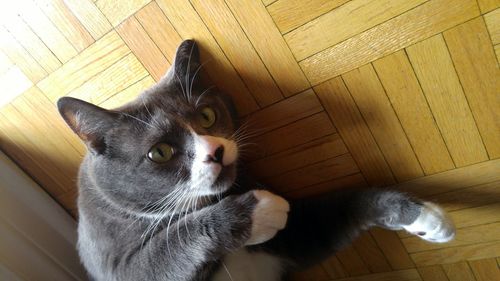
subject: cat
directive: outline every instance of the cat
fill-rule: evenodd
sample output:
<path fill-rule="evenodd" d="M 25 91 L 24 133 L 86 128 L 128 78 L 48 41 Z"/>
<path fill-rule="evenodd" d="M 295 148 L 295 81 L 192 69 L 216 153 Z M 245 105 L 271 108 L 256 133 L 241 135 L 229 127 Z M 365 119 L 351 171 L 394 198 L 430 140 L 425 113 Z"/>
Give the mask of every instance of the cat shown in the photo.
<path fill-rule="evenodd" d="M 88 151 L 79 169 L 78 224 L 78 250 L 83 264 L 93 280 L 284 280 L 292 270 L 318 262 L 349 243 L 362 231 L 374 226 L 395 230 L 404 229 L 430 242 L 447 242 L 454 238 L 455 230 L 452 222 L 439 206 L 393 190 L 369 188 L 350 189 L 337 191 L 317 197 L 289 201 L 268 191 L 241 168 L 240 151 L 245 136 L 238 127 L 235 108 L 228 96 L 214 88 L 204 88 L 198 74 L 201 68 L 198 46 L 193 40 L 186 40 L 178 47 L 173 65 L 159 82 L 139 95 L 136 99 L 114 110 L 107 110 L 72 97 L 62 97 L 57 104 L 60 114 L 69 126 L 86 144 Z"/>

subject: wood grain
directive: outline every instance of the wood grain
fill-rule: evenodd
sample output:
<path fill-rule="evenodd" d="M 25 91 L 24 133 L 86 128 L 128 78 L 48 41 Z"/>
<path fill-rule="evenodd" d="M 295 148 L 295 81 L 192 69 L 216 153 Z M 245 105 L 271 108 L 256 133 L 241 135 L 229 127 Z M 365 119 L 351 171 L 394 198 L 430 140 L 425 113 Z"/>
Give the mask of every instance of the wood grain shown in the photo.
<path fill-rule="evenodd" d="M 343 266 L 350 276 L 355 276 L 367 274 L 370 272 L 367 266 L 364 262 L 359 254 L 353 246 L 346 246 L 346 247 L 337 251 L 336 255 L 339 260 Z"/>
<path fill-rule="evenodd" d="M 65 4 L 78 19 L 96 41 L 102 37 L 112 29 L 112 27 L 108 20 L 96 6 L 94 3 L 89 0 L 64 0 Z"/>
<path fill-rule="evenodd" d="M 279 30 L 283 33 L 286 33 L 340 6 L 349 1 L 347 0 L 315 0 L 311 1 L 293 0 L 279 0 L 266 7 L 268 11 Z"/>
<path fill-rule="evenodd" d="M 185 39 L 191 38 L 196 40 L 200 47 L 202 62 L 206 62 L 205 68 L 213 82 L 225 92 L 233 97 L 239 112 L 242 116 L 255 111 L 258 109 L 258 105 L 238 75 L 197 13 L 189 2 L 185 1 L 161 0 L 156 2 L 182 38 Z"/>
<path fill-rule="evenodd" d="M 131 52 L 116 32 L 111 32 L 96 42 L 69 62 L 38 83 L 37 85 L 47 96 L 50 100 L 54 102 L 60 97 L 66 94 L 80 86 L 93 76 L 103 71 Z"/>
<path fill-rule="evenodd" d="M 443 265 L 443 268 L 446 274 L 450 281 L 472 281 L 476 280 L 467 262 L 457 262 L 459 263 L 447 264 Z"/>
<path fill-rule="evenodd" d="M 500 270 L 494 258 L 490 258 L 492 259 L 487 259 L 470 261 L 469 263 L 472 270 L 476 278 L 476 280 L 481 281 L 490 281 L 499 280 L 500 278 Z"/>
<path fill-rule="evenodd" d="M 485 13 L 497 8 L 500 7 L 500 1 L 498 0 L 478 0 L 478 3 L 482 13 Z"/>
<path fill-rule="evenodd" d="M 423 281 L 444 281 L 448 280 L 448 279 L 444 271 L 441 266 L 437 265 L 438 266 L 433 266 L 421 267 L 417 269 Z"/>
<path fill-rule="evenodd" d="M 455 168 L 454 165 L 428 105 L 425 97 L 408 59 L 403 50 L 397 52 L 372 63 L 378 75 L 402 126 L 415 153 L 423 170 L 426 174 L 432 174 Z"/>
<path fill-rule="evenodd" d="M 417 266 L 424 266 L 440 264 L 455 263 L 465 259 L 472 260 L 496 257 L 500 250 L 500 241 L 464 246 L 434 250 L 410 254 L 412 258 Z"/>
<path fill-rule="evenodd" d="M 459 167 L 472 164 L 483 161 L 488 159 L 481 137 L 475 124 L 475 122 L 454 68 L 453 63 L 448 53 L 444 39 L 440 34 L 431 38 L 414 45 L 407 49 L 408 55 L 427 100 L 455 164 Z"/>
<path fill-rule="evenodd" d="M 99 104 L 119 92 L 124 90 L 133 84 L 146 77 L 149 74 L 136 57 L 132 54 L 128 54 L 123 58 L 118 61 L 102 72 L 93 77 L 77 88 L 66 95 L 81 99 L 95 104 Z"/>
<path fill-rule="evenodd" d="M 340 78 L 336 78 L 317 86 L 314 89 L 332 120 L 338 129 L 340 134 L 363 174 L 371 185 L 385 185 L 394 183 L 394 179 L 391 171 L 385 159 L 371 133 L 343 82 Z"/>
<path fill-rule="evenodd" d="M 346 278 L 342 279 L 336 279 L 339 281 L 418 281 L 422 280 L 418 273 L 416 269 L 409 269 L 407 270 L 395 271 L 391 272 L 374 274 L 363 276 Z"/>
<path fill-rule="evenodd" d="M 389 264 L 384 255 L 369 232 L 364 232 L 354 241 L 353 245 L 369 269 L 371 273 L 387 272 L 392 270 Z"/>
<path fill-rule="evenodd" d="M 119 3 L 113 0 L 99 0 L 95 2 L 95 4 L 114 27 L 118 25 L 151 1 L 152 0 L 136 0 L 120 1 Z"/>
<path fill-rule="evenodd" d="M 148 76 L 112 96 L 104 101 L 99 105 L 105 108 L 110 109 L 119 107 L 132 100 L 138 96 L 141 92 L 155 84 L 154 79 L 150 76 Z"/>
<path fill-rule="evenodd" d="M 497 63 L 495 55 L 486 26 L 482 18 L 477 18 L 443 33 L 454 64 L 469 105 L 474 117 L 481 136 L 490 158 L 500 158 L 500 113 L 496 109 L 500 108 L 500 100 L 498 95 L 500 88 L 500 70 Z M 500 26 L 500 9 L 497 16 L 499 18 L 496 26 Z"/>
<path fill-rule="evenodd" d="M 315 85 L 365 64 L 392 53 L 468 20 L 480 14 L 475 0 L 433 0 L 425 3 L 409 11 L 348 39 L 336 45 L 314 55 L 300 62 L 301 67 L 311 83 Z"/>
<path fill-rule="evenodd" d="M 257 53 L 246 36 L 243 30 L 229 8 L 223 0 L 193 0 L 191 2 L 199 14 L 235 69 L 241 77 L 259 105 L 259 106 L 264 107 L 283 99 L 282 94 Z"/>
<path fill-rule="evenodd" d="M 135 14 L 136 19 L 137 19 L 149 36 L 158 47 L 168 61 L 172 64 L 176 53 L 177 48 L 182 41 L 182 39 L 175 29 L 165 16 L 155 1 L 153 1 Z"/>
<path fill-rule="evenodd" d="M 405 1 L 389 0 L 381 0 L 377 1 L 365 0 L 352 0 L 332 11 L 315 19 L 292 31 L 284 35 L 284 37 L 297 60 L 302 60 L 327 48 L 335 45 L 351 37 L 405 12 L 426 1 L 427 0 L 409 0 Z M 331 32 L 324 32 L 327 30 Z"/>
<path fill-rule="evenodd" d="M 54 24 L 58 29 L 68 40 L 79 53 L 96 41 L 92 36 L 79 21 L 76 17 L 65 4 L 63 0 L 33 0 Z"/>
<path fill-rule="evenodd" d="M 372 228 L 370 232 L 387 259 L 393 270 L 398 270 L 405 269 L 414 268 L 415 266 L 412 260 L 405 249 L 402 243 L 395 232 L 379 228 Z"/>
<path fill-rule="evenodd" d="M 8 103 L 16 97 L 20 95 L 31 87 L 33 84 L 24 74 L 17 66 L 12 67 L 4 73 L 0 75 L 0 85 L 2 85 L 2 94 L 0 98 L 0 107 Z"/>
<path fill-rule="evenodd" d="M 296 62 L 288 47 L 264 6 L 257 1 L 247 1 L 227 0 L 226 2 L 239 22 L 254 47 L 285 96 L 289 96 L 304 90 L 309 87 L 309 83 Z"/>
<path fill-rule="evenodd" d="M 131 17 L 118 26 L 116 30 L 124 41 L 156 81 L 159 81 L 166 72 L 170 66 L 169 62 L 148 35 L 142 26 L 135 17 Z"/>
<path fill-rule="evenodd" d="M 499 44 L 500 42 L 500 9 L 497 9 L 483 16 L 486 23 L 489 33 L 491 37 L 491 40 L 493 44 Z"/>
<path fill-rule="evenodd" d="M 336 279 L 349 276 L 348 275 L 348 274 L 340 262 L 336 255 L 332 255 L 326 259 L 321 263 L 322 266 L 328 274 L 331 279 Z"/>
<path fill-rule="evenodd" d="M 500 189 L 497 187 L 500 187 L 500 181 L 490 182 L 491 183 L 482 184 L 471 187 L 443 193 L 429 197 L 427 198 L 440 204 L 445 210 L 450 211 L 458 210 L 466 208 L 476 207 L 484 205 L 492 204 L 500 200 Z"/>
<path fill-rule="evenodd" d="M 368 185 L 366 181 L 361 173 L 355 173 L 355 174 L 331 180 L 317 184 L 304 187 L 290 192 L 287 192 L 283 195 L 287 198 L 300 198 L 318 196 L 340 189 L 357 188 L 367 187 Z"/>
<path fill-rule="evenodd" d="M 22 70 L 25 75 L 34 83 L 36 83 L 46 76 L 47 72 L 29 53 L 24 47 L 20 44 L 16 40 L 7 30 L 0 26 L 0 36 L 3 40 L 0 40 L 0 48 L 5 55 Z"/>
<path fill-rule="evenodd" d="M 393 172 L 398 181 L 403 181 L 423 176 L 423 172 L 403 129 L 380 82 L 371 64 L 362 67 L 344 74 L 342 77 L 363 117 Z"/>

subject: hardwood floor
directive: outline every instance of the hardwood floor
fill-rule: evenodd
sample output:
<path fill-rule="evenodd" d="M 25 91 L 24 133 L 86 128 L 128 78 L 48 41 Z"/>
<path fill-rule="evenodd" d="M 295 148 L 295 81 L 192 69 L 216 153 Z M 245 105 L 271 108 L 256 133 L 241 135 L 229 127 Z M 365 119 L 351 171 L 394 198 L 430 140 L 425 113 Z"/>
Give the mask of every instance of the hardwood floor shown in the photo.
<path fill-rule="evenodd" d="M 78 166 L 85 152 L 84 146 L 63 123 L 54 105 L 61 96 L 74 96 L 110 109 L 122 104 L 159 80 L 171 63 L 177 45 L 184 39 L 193 38 L 199 43 L 206 73 L 218 87 L 233 96 L 242 119 L 248 119 L 259 132 L 249 141 L 259 144 L 247 157 L 250 170 L 279 193 L 289 197 L 303 197 L 334 189 L 358 186 L 393 186 L 442 203 L 458 226 L 456 241 L 448 244 L 429 244 L 407 234 L 375 229 L 362 235 L 355 243 L 324 262 L 296 276 L 296 280 L 500 280 L 500 0 L 494 0 L 177 0 L 19 0 L 0 4 L 0 86 L 0 148 L 76 218 L 76 180 Z"/>

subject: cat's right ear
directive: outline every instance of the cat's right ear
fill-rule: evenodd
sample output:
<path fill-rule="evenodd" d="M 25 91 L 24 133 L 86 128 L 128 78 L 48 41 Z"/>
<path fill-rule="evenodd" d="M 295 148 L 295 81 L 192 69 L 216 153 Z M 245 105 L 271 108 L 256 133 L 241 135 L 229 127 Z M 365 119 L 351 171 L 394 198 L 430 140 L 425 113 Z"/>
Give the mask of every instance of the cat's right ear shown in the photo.
<path fill-rule="evenodd" d="M 106 145 L 104 139 L 106 131 L 110 129 L 115 120 L 114 113 L 84 101 L 75 98 L 67 97 L 63 97 L 58 100 L 57 105 L 59 111 L 61 115 L 70 128 L 80 137 L 91 151 L 101 154 L 105 151 Z"/>

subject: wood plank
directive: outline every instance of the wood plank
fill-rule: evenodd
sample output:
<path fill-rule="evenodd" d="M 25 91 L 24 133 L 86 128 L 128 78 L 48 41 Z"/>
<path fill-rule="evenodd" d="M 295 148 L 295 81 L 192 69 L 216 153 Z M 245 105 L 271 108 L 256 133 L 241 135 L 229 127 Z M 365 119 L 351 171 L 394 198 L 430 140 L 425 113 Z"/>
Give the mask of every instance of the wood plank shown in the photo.
<path fill-rule="evenodd" d="M 311 83 L 315 85 L 353 69 L 399 50 L 436 34 L 479 15 L 479 10 L 475 0 L 433 0 L 425 3 L 409 11 L 327 49 L 300 62 L 301 67 Z"/>
<path fill-rule="evenodd" d="M 0 75 L 5 73 L 6 72 L 14 65 L 11 60 L 7 57 L 1 49 L 0 50 Z"/>
<path fill-rule="evenodd" d="M 2 22 L 4 26 L 10 33 L 48 73 L 53 72 L 61 66 L 61 63 L 55 55 L 50 50 L 20 17 L 15 15 L 15 12 L 11 11 L 11 13 L 8 13 L 3 17 Z"/>
<path fill-rule="evenodd" d="M 455 263 L 464 260 L 473 260 L 496 257 L 500 251 L 500 241 L 487 243 L 470 245 L 457 247 L 434 250 L 409 254 L 412 258 L 417 266 L 424 266 L 449 263 Z"/>
<path fill-rule="evenodd" d="M 314 89 L 329 115 L 333 121 L 344 141 L 349 151 L 350 151 L 363 174 L 371 185 L 377 185 L 381 186 L 394 183 L 393 175 L 368 127 L 362 117 L 349 92 L 340 78 L 335 78 L 315 87 Z"/>
<path fill-rule="evenodd" d="M 24 21 L 56 56 L 62 63 L 66 62 L 77 54 L 77 50 L 73 46 L 59 30 L 36 4 L 31 0 L 19 0 L 18 3 L 22 8 L 18 9 L 17 12 Z"/>
<path fill-rule="evenodd" d="M 491 37 L 491 41 L 495 44 L 499 44 L 500 42 L 500 8 L 499 8 L 483 16 L 486 23 L 489 33 Z"/>
<path fill-rule="evenodd" d="M 164 56 L 155 43 L 153 42 L 144 29 L 135 17 L 130 17 L 116 28 L 117 31 L 128 46 L 156 81 L 159 81 L 166 72 L 170 66 L 169 61 Z"/>
<path fill-rule="evenodd" d="M 241 77 L 256 100 L 259 106 L 263 107 L 271 104 L 283 99 L 282 94 L 257 53 L 248 39 L 240 25 L 236 20 L 229 8 L 223 0 L 193 0 L 191 2 L 197 11 L 235 69 Z"/>
<path fill-rule="evenodd" d="M 373 274 L 362 276 L 345 278 L 343 279 L 337 279 L 337 281 L 417 281 L 422 280 L 419 275 L 416 269 L 409 269 L 407 270 L 396 271 L 390 272 Z"/>
<path fill-rule="evenodd" d="M 171 65 L 174 60 L 177 48 L 183 40 L 172 25 L 165 16 L 156 2 L 153 1 L 147 5 L 134 15 L 136 18 L 153 41 L 157 45 L 159 49 L 170 63 Z"/>
<path fill-rule="evenodd" d="M 347 188 L 355 188 L 366 187 L 367 185 L 366 181 L 361 173 L 357 173 L 355 174 L 317 184 L 304 187 L 284 194 L 284 197 L 294 199 L 308 197 L 317 196 L 340 189 Z"/>
<path fill-rule="evenodd" d="M 331 279 L 336 279 L 346 277 L 348 276 L 348 274 L 340 262 L 336 255 L 332 255 L 321 263 L 322 267 L 324 268 L 328 275 Z"/>
<path fill-rule="evenodd" d="M 445 41 L 441 34 L 416 44 L 407 49 L 408 55 L 428 102 L 455 164 L 459 167 L 476 163 L 487 160 L 488 156 L 485 150 L 482 140 L 459 81 L 454 68 L 453 63 L 448 53 Z"/>
<path fill-rule="evenodd" d="M 392 271 L 391 267 L 382 252 L 369 232 L 364 232 L 354 241 L 353 245 L 357 252 L 358 252 L 370 271 L 370 272 L 375 273 Z"/>
<path fill-rule="evenodd" d="M 60 97 L 65 95 L 80 86 L 86 81 L 95 75 L 103 71 L 125 56 L 130 53 L 130 51 L 117 33 L 113 31 L 97 41 L 62 67 L 38 83 L 37 85 L 53 103 Z"/>
<path fill-rule="evenodd" d="M 342 140 L 338 134 L 332 134 L 292 148 L 265 158 L 259 159 L 248 164 L 248 167 L 252 174 L 261 178 L 265 178 L 278 175 L 288 171 L 296 169 L 347 153 L 347 149 Z"/>
<path fill-rule="evenodd" d="M 427 198 L 437 203 L 447 211 L 452 211 L 461 209 L 465 208 L 476 207 L 483 205 L 493 204 L 494 203 L 500 201 L 500 181 L 495 182 L 477 185 L 472 187 L 444 193 L 432 196 Z"/>
<path fill-rule="evenodd" d="M 78 214 L 77 201 L 78 192 L 78 188 L 74 188 L 62 194 L 55 198 L 57 202 L 63 206 L 74 218 L 77 218 Z"/>
<path fill-rule="evenodd" d="M 366 30 L 386 21 L 407 11 L 427 1 L 425 0 L 409 0 L 405 1 L 391 0 L 381 0 L 377 1 L 365 0 L 353 0 L 323 15 L 284 35 L 286 41 L 297 60 L 302 60 L 327 48 L 333 46 Z M 324 32 L 327 30 L 333 32 Z"/>
<path fill-rule="evenodd" d="M 107 69 L 91 78 L 79 87 L 66 95 L 84 100 L 94 104 L 98 104 L 106 100 L 117 93 L 124 90 L 135 83 L 144 78 L 148 75 L 148 73 L 139 60 L 132 54 L 128 54 L 123 58 L 107 68 Z"/>
<path fill-rule="evenodd" d="M 251 154 L 245 155 L 249 161 L 259 158 L 268 156 L 311 141 L 322 137 L 334 133 L 335 129 L 329 119 L 325 112 L 321 112 L 308 117 L 258 136 L 248 139 L 249 143 L 255 143 L 258 145 Z M 286 139 L 282 137 L 286 135 Z"/>
<path fill-rule="evenodd" d="M 405 249 L 402 243 L 395 232 L 380 228 L 372 228 L 370 232 L 380 248 L 384 254 L 389 263 L 394 270 L 398 270 L 411 268 L 416 267 Z"/>
<path fill-rule="evenodd" d="M 343 266 L 350 276 L 357 276 L 366 274 L 370 273 L 369 269 L 361 258 L 361 257 L 355 249 L 350 245 L 338 251 L 337 251 L 336 255 L 339 260 Z"/>
<path fill-rule="evenodd" d="M 446 264 L 442 265 L 443 268 L 446 274 L 450 281 L 472 281 L 476 280 L 473 275 L 471 270 L 467 262 L 457 262 L 459 263 L 450 264 Z"/>
<path fill-rule="evenodd" d="M 229 61 L 197 13 L 188 1 L 160 0 L 157 3 L 182 38 L 185 39 L 191 38 L 196 40 L 200 47 L 202 62 L 208 62 L 204 67 L 212 80 L 217 86 L 232 97 L 240 115 L 245 115 L 258 110 L 258 105 Z"/>
<path fill-rule="evenodd" d="M 500 71 L 485 23 L 481 17 L 473 20 L 452 29 L 444 33 L 446 44 L 450 52 L 451 56 L 469 105 L 487 150 L 490 158 L 500 158 L 500 114 L 498 110 L 500 107 L 500 101 L 498 97 L 500 86 Z M 496 24 L 500 27 L 500 9 L 498 9 L 497 15 L 498 19 Z M 500 41 L 500 28 L 498 37 Z"/>
<path fill-rule="evenodd" d="M 266 6 L 271 4 L 275 2 L 276 1 L 278 0 L 262 0 L 262 1 Z"/>
<path fill-rule="evenodd" d="M 101 106 L 107 109 L 117 108 L 131 101 L 138 96 L 141 92 L 155 84 L 154 79 L 150 76 L 148 76 L 130 86 L 114 95 L 108 99 L 99 104 Z"/>
<path fill-rule="evenodd" d="M 500 232 L 500 222 L 494 223 L 461 228 L 457 228 L 456 236 L 454 240 L 448 243 L 430 243 L 423 240 L 418 237 L 414 236 L 402 239 L 403 244 L 409 253 L 425 251 L 460 246 L 483 243 L 496 241 L 500 239 L 498 235 Z"/>
<path fill-rule="evenodd" d="M 347 0 L 314 0 L 310 1 L 294 0 L 279 0 L 266 7 L 278 28 L 282 33 L 286 33 L 330 11 L 349 1 Z"/>
<path fill-rule="evenodd" d="M 477 260 L 473 261 L 469 261 L 470 266 L 476 278 L 476 280 L 481 281 L 491 281 L 500 280 L 500 270 L 494 258 L 490 258 L 492 259 Z"/>
<path fill-rule="evenodd" d="M 263 4 L 258 1 L 249 1 L 227 0 L 226 2 L 231 9 L 233 13 L 266 66 L 285 96 L 289 96 L 309 88 L 309 83 L 295 60 L 286 43 Z"/>
<path fill-rule="evenodd" d="M 319 183 L 357 173 L 359 169 L 349 153 L 343 155 L 332 158 L 313 164 L 272 177 L 264 180 L 265 184 L 270 186 L 275 190 L 281 193 L 287 192 L 302 188 L 309 185 Z"/>
<path fill-rule="evenodd" d="M 422 91 L 408 59 L 403 51 L 399 51 L 395 53 L 373 62 L 373 64 L 378 75 L 394 109 L 414 150 L 423 170 L 427 174 L 432 174 L 443 171 L 453 169 L 454 165 L 441 135 Z"/>
<path fill-rule="evenodd" d="M 79 166 L 79 162 L 86 153 L 86 149 L 82 142 L 66 124 L 62 119 L 55 105 L 51 103 L 49 99 L 36 87 L 33 87 L 26 92 L 11 103 L 17 111 L 26 116 L 30 117 L 30 122 L 44 133 L 43 139 L 54 144 L 62 153 L 67 153 L 71 160 L 66 163 L 69 165 Z M 33 112 L 37 112 L 35 116 L 31 116 Z M 74 157 L 75 151 L 79 156 Z"/>
<path fill-rule="evenodd" d="M 460 189 L 477 185 L 494 182 L 500 180 L 500 175 L 498 172 L 500 169 L 500 160 L 491 160 L 485 162 L 444 172 L 437 174 L 413 180 L 393 186 L 393 188 L 421 196 L 427 197 L 433 195 Z"/>
<path fill-rule="evenodd" d="M 492 223 L 500 221 L 500 203 L 495 203 L 493 204 L 471 208 L 453 211 L 448 214 L 455 224 L 457 228 L 461 228 L 465 227 L 478 225 Z"/>
<path fill-rule="evenodd" d="M 423 176 L 423 172 L 412 148 L 384 90 L 371 64 L 366 65 L 342 75 L 344 81 L 372 133 L 394 174 L 398 181 L 403 181 Z"/>
<path fill-rule="evenodd" d="M 102 37 L 112 29 L 112 26 L 106 18 L 93 2 L 89 0 L 64 0 L 65 4 L 78 19 L 96 41 Z"/>
<path fill-rule="evenodd" d="M 115 0 L 99 0 L 94 3 L 100 10 L 112 25 L 115 27 L 132 15 L 151 1 L 152 0 L 132 0 L 122 1 L 118 4 Z"/>
<path fill-rule="evenodd" d="M 423 281 L 444 281 L 448 280 L 448 279 L 442 267 L 438 265 L 435 266 L 421 267 L 417 269 Z"/>
<path fill-rule="evenodd" d="M 497 61 L 498 62 L 500 63 L 500 44 L 498 44 L 494 46 L 495 52 L 496 53 Z"/>
<path fill-rule="evenodd" d="M 94 38 L 92 36 L 69 9 L 65 4 L 63 0 L 33 0 L 44 13 L 45 13 L 59 30 L 71 43 L 78 52 L 80 52 L 90 45 L 95 42 Z"/>
<path fill-rule="evenodd" d="M 483 14 L 499 7 L 500 7 L 500 1 L 498 0 L 478 0 L 478 3 L 481 10 L 481 14 L 482 12 Z"/>
<path fill-rule="evenodd" d="M 34 83 L 36 83 L 45 77 L 47 74 L 46 70 L 32 57 L 24 47 L 19 44 L 16 40 L 7 30 L 0 26 L 0 38 L 3 38 L 0 41 L 0 48 L 5 55 L 22 70 L 29 79 Z"/>
<path fill-rule="evenodd" d="M 277 128 L 296 121 L 324 110 L 319 100 L 313 90 L 309 89 L 303 92 L 260 110 L 252 114 L 244 121 L 242 126 L 248 126 L 248 133 L 263 133 L 268 132 Z"/>
<path fill-rule="evenodd" d="M 2 93 L 0 96 L 0 107 L 8 103 L 24 92 L 30 88 L 33 84 L 24 74 L 18 67 L 14 66 L 8 70 L 4 73 L 0 75 L 0 85 L 2 85 Z"/>

